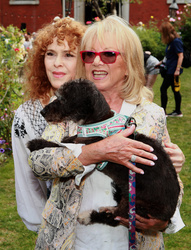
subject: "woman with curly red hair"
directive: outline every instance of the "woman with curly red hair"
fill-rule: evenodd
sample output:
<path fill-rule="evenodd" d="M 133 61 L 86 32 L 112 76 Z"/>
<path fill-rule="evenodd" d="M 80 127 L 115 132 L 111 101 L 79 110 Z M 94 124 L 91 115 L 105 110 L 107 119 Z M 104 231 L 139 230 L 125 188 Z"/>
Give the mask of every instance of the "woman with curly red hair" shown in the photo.
<path fill-rule="evenodd" d="M 48 183 L 41 181 L 34 176 L 28 164 L 28 159 L 29 151 L 26 147 L 26 143 L 30 140 L 40 136 L 44 130 L 47 124 L 45 120 L 41 115 L 40 112 L 45 105 L 48 104 L 56 89 L 57 89 L 65 82 L 69 80 L 74 79 L 76 71 L 76 65 L 78 48 L 85 30 L 85 26 L 79 23 L 68 17 L 66 18 L 57 20 L 45 26 L 37 32 L 36 40 L 34 40 L 33 47 L 29 52 L 26 64 L 24 70 L 24 80 L 25 98 L 26 102 L 21 105 L 16 112 L 15 115 L 12 128 L 12 142 L 15 170 L 15 180 L 17 207 L 18 212 L 21 218 L 29 230 L 37 231 L 41 223 L 41 214 L 47 200 L 47 191 Z"/>

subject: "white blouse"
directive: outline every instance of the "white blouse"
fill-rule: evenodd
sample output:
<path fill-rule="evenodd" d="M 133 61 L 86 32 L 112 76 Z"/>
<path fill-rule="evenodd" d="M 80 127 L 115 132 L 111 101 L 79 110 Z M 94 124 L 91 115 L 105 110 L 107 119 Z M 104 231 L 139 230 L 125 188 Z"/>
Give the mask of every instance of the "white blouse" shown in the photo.
<path fill-rule="evenodd" d="M 82 225 L 77 222 L 76 239 L 75 246 L 75 250 L 94 249 L 115 250 L 117 249 L 124 250 L 128 249 L 129 239 L 128 228 L 121 225 L 116 227 L 112 227 L 107 225 L 101 224 L 95 224 L 86 226 Z M 104 174 L 97 170 L 94 170 L 93 173 L 88 176 L 85 182 L 83 193 L 83 197 L 80 212 L 91 210 L 93 209 L 99 211 L 99 207 L 112 206 L 116 206 L 117 204 L 113 197 L 113 192 L 111 183 L 112 179 Z M 127 104 L 125 101 L 120 113 L 129 116 L 132 114 L 136 107 L 135 105 Z M 92 170 L 92 164 L 91 167 Z"/>
<path fill-rule="evenodd" d="M 14 161 L 15 173 L 15 188 L 16 194 L 17 210 L 19 215 L 26 226 L 29 230 L 37 232 L 42 220 L 42 212 L 45 206 L 47 198 L 47 190 L 46 183 L 36 178 L 28 164 L 28 157 L 30 152 L 26 146 L 27 142 L 35 138 L 40 137 L 45 128 L 47 124 L 44 118 L 41 116 L 40 111 L 43 107 L 41 105 L 40 101 L 36 100 L 33 105 L 31 101 L 28 101 L 21 105 L 16 111 L 12 126 L 12 145 Z"/>

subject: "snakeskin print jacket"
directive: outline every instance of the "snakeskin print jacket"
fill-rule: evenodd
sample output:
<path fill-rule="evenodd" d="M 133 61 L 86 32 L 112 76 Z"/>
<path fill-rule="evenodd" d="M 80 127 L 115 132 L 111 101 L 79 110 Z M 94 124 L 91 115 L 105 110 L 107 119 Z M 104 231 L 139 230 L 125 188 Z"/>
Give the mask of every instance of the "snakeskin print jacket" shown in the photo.
<path fill-rule="evenodd" d="M 42 214 L 43 218 L 36 245 L 36 249 L 75 249 L 75 239 L 77 218 L 82 200 L 83 190 L 85 179 L 81 182 L 80 186 L 75 186 L 75 176 L 84 171 L 83 165 L 81 163 L 72 153 L 68 148 L 45 148 L 31 153 L 29 160 L 29 164 L 36 176 L 42 180 L 53 179 L 53 184 L 51 194 L 49 199 Z M 137 131 L 143 133 L 164 143 L 170 141 L 169 135 L 166 126 L 166 119 L 163 109 L 153 103 L 144 100 L 141 104 L 137 106 L 132 115 L 136 120 L 137 124 Z M 137 249 L 145 250 L 154 249 L 164 249 L 163 236 L 161 232 L 156 232 L 146 230 L 148 231 L 136 232 L 137 245 Z M 52 141 L 60 141 L 65 136 L 70 136 L 76 134 L 77 124 L 70 122 L 56 125 L 51 125 L 47 126 L 43 134 L 43 138 Z M 180 208 L 183 192 L 183 186 L 180 180 L 181 190 L 178 205 Z"/>

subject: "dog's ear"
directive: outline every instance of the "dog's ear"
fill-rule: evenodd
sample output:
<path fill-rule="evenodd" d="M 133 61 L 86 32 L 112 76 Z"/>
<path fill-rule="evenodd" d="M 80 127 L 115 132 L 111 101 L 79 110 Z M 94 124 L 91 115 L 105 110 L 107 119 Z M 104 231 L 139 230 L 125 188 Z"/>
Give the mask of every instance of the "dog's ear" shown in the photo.
<path fill-rule="evenodd" d="M 45 118 L 49 122 L 61 122 L 64 120 L 73 120 L 75 123 L 80 121 L 84 124 L 87 124 L 97 122 L 108 118 L 112 116 L 110 113 L 110 108 L 106 101 L 104 97 L 99 91 L 94 83 L 88 80 L 84 79 L 77 79 L 64 83 L 56 92 L 57 99 L 48 105 L 43 109 L 41 113 Z"/>
<path fill-rule="evenodd" d="M 62 109 L 61 105 L 60 100 L 57 99 L 55 100 L 51 103 L 50 103 L 46 106 L 45 107 L 41 112 L 40 112 L 42 116 L 47 120 L 45 121 L 58 123 L 63 121 Z"/>

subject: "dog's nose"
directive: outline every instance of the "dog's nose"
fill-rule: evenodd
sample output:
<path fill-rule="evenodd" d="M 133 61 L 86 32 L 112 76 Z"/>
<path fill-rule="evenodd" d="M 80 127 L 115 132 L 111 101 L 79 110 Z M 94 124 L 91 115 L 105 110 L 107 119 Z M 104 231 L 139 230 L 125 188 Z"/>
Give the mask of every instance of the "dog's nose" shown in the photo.
<path fill-rule="evenodd" d="M 40 112 L 43 117 L 45 117 L 47 112 L 46 112 L 45 108 L 40 111 Z"/>

